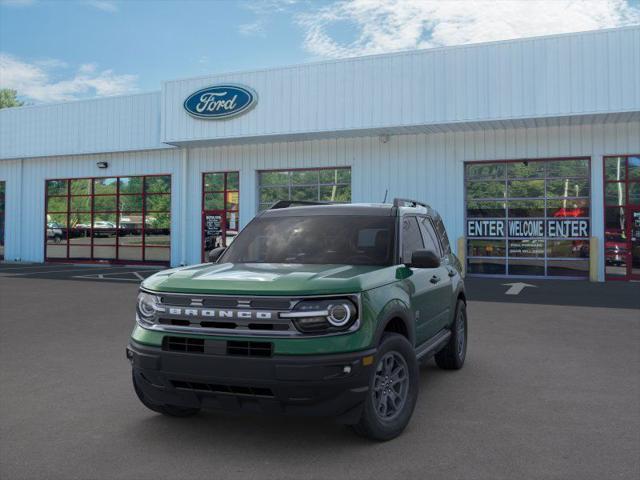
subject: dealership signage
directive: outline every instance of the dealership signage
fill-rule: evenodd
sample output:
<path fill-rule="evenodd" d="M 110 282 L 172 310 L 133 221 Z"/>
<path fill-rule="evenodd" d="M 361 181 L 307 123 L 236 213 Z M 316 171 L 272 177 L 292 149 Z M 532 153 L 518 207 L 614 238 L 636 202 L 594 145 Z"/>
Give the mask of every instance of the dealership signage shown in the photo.
<path fill-rule="evenodd" d="M 245 86 L 230 84 L 216 85 L 204 88 L 197 91 L 188 96 L 183 105 L 188 114 L 196 118 L 217 120 L 230 118 L 244 113 L 254 107 L 257 102 L 257 94 L 251 89 Z"/>
<path fill-rule="evenodd" d="M 542 237 L 555 238 L 587 238 L 589 235 L 589 219 L 512 219 L 508 220 L 496 219 L 471 219 L 467 221 L 467 237 L 472 238 L 484 237 L 485 238 L 501 238 L 505 237 L 516 238 L 538 238 Z"/>

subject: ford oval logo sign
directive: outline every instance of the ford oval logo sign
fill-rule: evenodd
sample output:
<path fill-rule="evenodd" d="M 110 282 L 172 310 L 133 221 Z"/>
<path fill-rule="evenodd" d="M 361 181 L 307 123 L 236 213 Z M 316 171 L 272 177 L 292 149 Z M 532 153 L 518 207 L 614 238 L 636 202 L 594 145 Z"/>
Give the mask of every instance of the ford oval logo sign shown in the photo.
<path fill-rule="evenodd" d="M 223 85 L 216 85 L 201 89 L 193 93 L 184 101 L 184 108 L 191 116 L 204 119 L 224 119 L 242 114 L 251 109 L 257 103 L 257 94 L 251 89 L 245 86 L 229 84 Z"/>

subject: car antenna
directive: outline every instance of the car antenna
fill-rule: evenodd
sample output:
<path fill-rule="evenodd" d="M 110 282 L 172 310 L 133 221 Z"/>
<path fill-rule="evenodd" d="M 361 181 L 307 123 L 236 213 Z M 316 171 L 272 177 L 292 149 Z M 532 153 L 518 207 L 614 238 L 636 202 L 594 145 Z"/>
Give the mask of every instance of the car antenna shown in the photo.
<path fill-rule="evenodd" d="M 386 188 L 384 198 L 382 203 L 384 203 L 382 204 L 386 203 L 387 196 L 388 192 L 388 188 L 387 190 Z"/>

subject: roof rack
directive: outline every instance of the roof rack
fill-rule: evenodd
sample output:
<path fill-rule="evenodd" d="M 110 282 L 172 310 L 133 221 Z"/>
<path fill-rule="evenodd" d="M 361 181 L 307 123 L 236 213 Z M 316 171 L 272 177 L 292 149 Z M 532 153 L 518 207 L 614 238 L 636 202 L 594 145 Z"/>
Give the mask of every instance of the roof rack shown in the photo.
<path fill-rule="evenodd" d="M 297 206 L 325 205 L 330 205 L 334 204 L 333 202 L 311 201 L 289 200 L 279 200 L 269 208 L 270 210 L 275 209 L 280 209 L 292 207 Z"/>
<path fill-rule="evenodd" d="M 416 200 L 407 199 L 399 198 L 394 198 L 393 202 L 393 206 L 396 207 L 416 207 L 421 206 L 425 208 L 431 208 L 425 203 L 416 201 Z"/>

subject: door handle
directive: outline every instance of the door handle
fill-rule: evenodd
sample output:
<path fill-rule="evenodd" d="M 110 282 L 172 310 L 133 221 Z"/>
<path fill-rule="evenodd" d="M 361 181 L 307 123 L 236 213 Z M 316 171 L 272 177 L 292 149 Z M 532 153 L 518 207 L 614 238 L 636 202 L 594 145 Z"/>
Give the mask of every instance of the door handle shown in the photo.
<path fill-rule="evenodd" d="M 436 284 L 440 281 L 440 277 L 436 275 L 433 275 L 430 280 L 430 281 L 432 284 Z"/>

